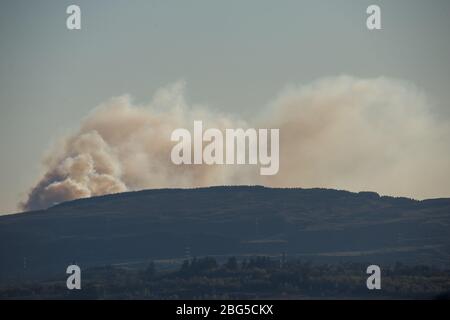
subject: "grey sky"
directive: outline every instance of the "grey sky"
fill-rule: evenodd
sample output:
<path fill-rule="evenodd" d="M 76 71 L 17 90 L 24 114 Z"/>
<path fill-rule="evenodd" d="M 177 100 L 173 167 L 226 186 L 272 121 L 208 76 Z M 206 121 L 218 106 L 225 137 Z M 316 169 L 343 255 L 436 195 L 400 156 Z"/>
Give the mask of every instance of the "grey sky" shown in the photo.
<path fill-rule="evenodd" d="M 386 76 L 408 80 L 423 89 L 436 107 L 436 113 L 443 118 L 450 118 L 450 78 L 450 1 L 363 1 L 359 0 L 301 1 L 194 1 L 46 1 L 1 1 L 0 18 L 0 212 L 12 212 L 41 173 L 41 159 L 48 147 L 62 134 L 75 127 L 93 107 L 113 96 L 129 93 L 139 102 L 147 102 L 157 88 L 181 79 L 186 80 L 188 99 L 228 113 L 241 113 L 246 118 L 271 101 L 284 86 L 290 83 L 305 84 L 324 76 L 346 74 L 364 77 Z M 379 4 L 382 10 L 382 31 L 368 31 L 365 25 L 366 9 L 369 4 Z M 65 24 L 67 6 L 74 3 L 80 5 L 82 12 L 82 31 L 67 31 Z"/>

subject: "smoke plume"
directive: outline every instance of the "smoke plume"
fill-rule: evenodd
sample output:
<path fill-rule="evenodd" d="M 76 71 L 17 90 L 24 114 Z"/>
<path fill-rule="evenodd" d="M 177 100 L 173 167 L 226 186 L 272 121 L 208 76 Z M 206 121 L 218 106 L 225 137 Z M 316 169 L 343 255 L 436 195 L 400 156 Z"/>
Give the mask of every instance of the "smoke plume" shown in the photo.
<path fill-rule="evenodd" d="M 345 189 L 354 191 L 373 190 L 384 194 L 422 198 L 450 195 L 449 126 L 433 117 L 432 108 L 423 93 L 411 84 L 386 78 L 364 79 L 342 76 L 319 80 L 309 85 L 287 88 L 256 117 L 247 121 L 231 115 L 218 114 L 205 107 L 187 104 L 184 98 L 184 84 L 180 83 L 160 89 L 147 106 L 134 105 L 129 96 L 114 98 L 93 110 L 82 122 L 78 130 L 65 138 L 52 149 L 44 162 L 45 172 L 21 205 L 24 210 L 45 208 L 57 203 L 73 199 L 147 188 L 176 187 L 194 187 L 214 185 L 255 184 L 283 187 L 323 187 Z M 174 144 L 170 139 L 171 132 L 178 127 L 192 130 L 193 120 L 202 120 L 205 128 L 280 128 L 280 172 L 273 176 L 259 176 L 257 167 L 245 165 L 173 165 L 170 159 L 170 152 Z"/>

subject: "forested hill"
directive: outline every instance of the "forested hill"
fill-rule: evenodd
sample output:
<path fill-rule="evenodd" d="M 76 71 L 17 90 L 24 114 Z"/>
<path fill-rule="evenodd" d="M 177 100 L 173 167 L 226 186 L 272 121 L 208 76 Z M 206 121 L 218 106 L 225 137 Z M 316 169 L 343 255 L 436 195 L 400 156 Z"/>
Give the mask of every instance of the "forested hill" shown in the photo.
<path fill-rule="evenodd" d="M 450 259 L 450 199 L 440 199 L 419 201 L 403 198 L 386 197 L 370 192 L 355 193 L 325 189 L 279 189 L 254 186 L 235 186 L 192 189 L 165 189 L 138 191 L 66 202 L 42 211 L 30 212 L 0 217 L 0 282 L 21 277 L 42 277 L 65 271 L 64 267 L 73 262 L 89 267 L 149 260 L 182 259 L 188 254 L 192 256 L 214 255 L 218 257 L 232 255 L 240 256 L 260 254 L 269 255 L 284 254 L 306 259 L 332 262 L 336 260 L 360 260 L 387 263 L 398 261 L 411 264 L 449 265 Z"/>

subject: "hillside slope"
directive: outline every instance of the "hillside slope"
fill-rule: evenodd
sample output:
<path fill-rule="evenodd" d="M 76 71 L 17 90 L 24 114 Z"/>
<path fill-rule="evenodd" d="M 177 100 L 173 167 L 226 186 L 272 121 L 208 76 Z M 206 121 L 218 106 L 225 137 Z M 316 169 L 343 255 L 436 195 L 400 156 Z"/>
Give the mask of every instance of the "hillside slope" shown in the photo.
<path fill-rule="evenodd" d="M 370 261 L 376 263 L 402 262 L 416 264 L 448 265 L 450 261 L 450 199 L 441 199 L 418 201 L 404 198 L 382 197 L 370 192 L 355 193 L 325 189 L 280 189 L 241 186 L 237 187 L 217 187 L 194 189 L 167 189 L 139 191 L 78 200 L 60 204 L 46 210 L 0 217 L 0 283 L 25 277 L 44 278 L 56 274 L 64 274 L 66 265 L 75 262 L 83 266 L 94 266 L 157 259 L 184 258 L 188 246 L 191 256 L 218 255 L 286 254 L 312 260 L 336 261 L 341 259 Z"/>

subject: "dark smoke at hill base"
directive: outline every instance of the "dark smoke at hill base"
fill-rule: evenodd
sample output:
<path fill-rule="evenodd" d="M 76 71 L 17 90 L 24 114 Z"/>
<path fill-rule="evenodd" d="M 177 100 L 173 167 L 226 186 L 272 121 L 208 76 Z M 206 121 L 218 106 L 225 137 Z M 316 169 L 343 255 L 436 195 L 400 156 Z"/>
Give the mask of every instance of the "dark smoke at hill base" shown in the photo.
<path fill-rule="evenodd" d="M 420 199 L 450 195 L 450 147 L 448 123 L 441 123 L 431 116 L 432 108 L 421 91 L 406 82 L 384 78 L 364 79 L 342 76 L 319 80 L 310 85 L 287 88 L 254 119 L 247 121 L 228 115 L 218 114 L 205 107 L 187 104 L 184 98 L 184 84 L 180 83 L 158 90 L 148 106 L 135 106 L 127 95 L 115 98 L 98 107 L 83 120 L 78 130 L 64 139 L 49 152 L 44 162 L 45 172 L 20 207 L 24 210 L 41 209 L 69 200 L 140 189 L 169 187 L 197 187 L 215 185 L 259 184 L 282 187 L 325 187 L 352 190 L 374 190 L 383 194 L 406 196 Z M 173 145 L 169 135 L 175 128 L 192 128 L 193 120 L 202 120 L 205 127 L 223 128 L 280 128 L 280 170 L 277 175 L 261 177 L 254 166 L 210 166 L 206 165 L 176 166 L 170 162 L 170 152 Z"/>

